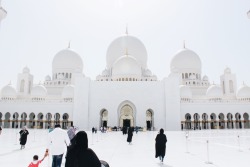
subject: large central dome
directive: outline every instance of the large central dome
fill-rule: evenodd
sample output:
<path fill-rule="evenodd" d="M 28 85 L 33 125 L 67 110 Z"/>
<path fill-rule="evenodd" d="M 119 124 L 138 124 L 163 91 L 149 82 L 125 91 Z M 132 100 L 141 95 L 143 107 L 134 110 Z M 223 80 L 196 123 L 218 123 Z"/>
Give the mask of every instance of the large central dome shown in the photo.
<path fill-rule="evenodd" d="M 126 34 L 127 35 L 124 35 L 115 39 L 109 46 L 107 52 L 106 58 L 107 64 L 107 68 L 111 68 L 116 60 L 120 57 L 124 55 L 126 50 L 127 50 L 130 55 L 133 56 L 142 67 L 142 68 L 146 68 L 147 66 L 147 52 L 145 47 L 141 41 L 135 37 L 131 36 Z"/>

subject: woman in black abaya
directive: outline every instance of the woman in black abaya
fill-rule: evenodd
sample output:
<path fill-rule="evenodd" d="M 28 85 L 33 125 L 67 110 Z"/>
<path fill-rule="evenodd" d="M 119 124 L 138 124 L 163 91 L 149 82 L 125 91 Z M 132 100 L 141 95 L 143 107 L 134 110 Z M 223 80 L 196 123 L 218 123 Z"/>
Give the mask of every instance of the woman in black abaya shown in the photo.
<path fill-rule="evenodd" d="M 155 145 L 156 155 L 155 153 L 155 158 L 159 157 L 159 158 L 162 163 L 165 155 L 166 147 L 167 138 L 165 134 L 164 135 L 164 130 L 162 129 L 160 129 L 160 133 L 156 136 L 155 142 L 156 141 Z"/>

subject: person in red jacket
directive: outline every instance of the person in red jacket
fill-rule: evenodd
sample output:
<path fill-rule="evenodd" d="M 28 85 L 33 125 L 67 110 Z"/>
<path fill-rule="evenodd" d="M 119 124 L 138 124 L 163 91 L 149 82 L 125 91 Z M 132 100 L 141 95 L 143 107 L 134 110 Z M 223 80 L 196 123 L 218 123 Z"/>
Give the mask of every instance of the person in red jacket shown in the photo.
<path fill-rule="evenodd" d="M 29 165 L 28 167 L 39 167 L 39 164 L 43 161 L 46 156 L 48 156 L 48 150 L 46 150 L 44 157 L 40 160 L 38 160 L 38 156 L 36 155 L 33 156 L 33 160 Z"/>

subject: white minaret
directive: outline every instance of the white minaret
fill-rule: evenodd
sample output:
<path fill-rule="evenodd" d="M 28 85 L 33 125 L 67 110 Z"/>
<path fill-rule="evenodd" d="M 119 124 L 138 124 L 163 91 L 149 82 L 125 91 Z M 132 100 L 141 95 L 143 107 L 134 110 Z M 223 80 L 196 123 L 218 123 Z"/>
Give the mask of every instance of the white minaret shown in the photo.
<path fill-rule="evenodd" d="M 26 67 L 24 68 L 22 73 L 18 74 L 17 85 L 17 91 L 18 95 L 25 96 L 25 95 L 29 95 L 31 91 L 31 89 L 33 85 L 33 75 L 30 74 L 30 71 L 28 67 Z"/>
<path fill-rule="evenodd" d="M 1 0 L 0 1 L 0 24 L 1 22 L 7 15 L 7 11 L 3 8 L 2 8 L 1 4 Z"/>
<path fill-rule="evenodd" d="M 226 68 L 224 71 L 224 74 L 220 76 L 221 84 L 223 91 L 223 93 L 225 96 L 230 98 L 235 97 L 237 86 L 236 75 L 231 73 L 231 69 L 230 68 Z"/>

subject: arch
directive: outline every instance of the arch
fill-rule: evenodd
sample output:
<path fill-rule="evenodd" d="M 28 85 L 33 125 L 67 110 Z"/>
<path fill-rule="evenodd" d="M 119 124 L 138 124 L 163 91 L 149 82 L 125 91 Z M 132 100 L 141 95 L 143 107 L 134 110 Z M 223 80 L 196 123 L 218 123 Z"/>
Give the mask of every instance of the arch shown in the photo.
<path fill-rule="evenodd" d="M 186 113 L 185 116 L 185 129 L 191 129 L 192 128 L 191 121 L 191 115 L 188 113 Z"/>
<path fill-rule="evenodd" d="M 54 118 L 54 122 L 55 126 L 56 124 L 60 124 L 60 114 L 59 113 L 55 113 Z"/>
<path fill-rule="evenodd" d="M 208 114 L 204 113 L 202 115 L 202 129 L 208 129 L 209 128 L 208 125 Z"/>
<path fill-rule="evenodd" d="M 30 113 L 29 118 L 29 126 L 28 124 L 29 128 L 35 128 L 36 124 L 35 126 L 35 115 L 32 111 L 32 113 Z"/>
<path fill-rule="evenodd" d="M 233 129 L 234 128 L 233 119 L 233 115 L 230 113 L 228 113 L 227 116 L 227 128 L 229 129 Z"/>
<path fill-rule="evenodd" d="M 26 123 L 27 115 L 24 111 L 21 115 L 20 127 L 23 128 L 21 127 L 26 126 L 27 122 Z"/>
<path fill-rule="evenodd" d="M 225 117 L 223 113 L 220 113 L 218 117 L 219 119 L 219 129 L 225 129 L 225 123 L 224 119 Z"/>
<path fill-rule="evenodd" d="M 1 112 L 0 113 L 0 126 L 2 126 L 2 116 L 3 116 Z"/>
<path fill-rule="evenodd" d="M 13 117 L 12 124 L 12 128 L 18 128 L 18 120 L 19 114 L 16 112 L 15 112 L 12 117 Z"/>
<path fill-rule="evenodd" d="M 243 115 L 244 121 L 244 127 L 245 129 L 249 129 L 250 128 L 249 123 L 249 114 L 248 113 L 244 113 Z"/>
<path fill-rule="evenodd" d="M 47 113 L 46 115 L 46 119 L 45 124 L 46 128 L 50 129 L 48 128 L 52 127 L 52 120 L 51 122 L 52 118 L 52 114 L 51 113 Z"/>
<path fill-rule="evenodd" d="M 146 112 L 146 124 L 147 130 L 153 130 L 154 128 L 154 113 L 152 109 L 148 109 Z"/>
<path fill-rule="evenodd" d="M 105 108 L 101 110 L 100 113 L 100 127 L 106 127 L 107 129 L 108 125 L 108 112 Z"/>
<path fill-rule="evenodd" d="M 42 129 L 43 129 L 43 117 L 44 117 L 43 113 L 39 113 L 37 117 L 37 128 Z"/>
<path fill-rule="evenodd" d="M 124 124 L 131 126 L 137 125 L 136 124 L 136 108 L 134 104 L 130 101 L 128 100 L 124 100 L 126 101 L 121 102 L 119 106 L 118 107 L 117 113 L 118 117 L 118 126 L 123 127 Z"/>
<path fill-rule="evenodd" d="M 5 128 L 10 128 L 10 119 L 11 115 L 8 111 L 5 115 L 4 129 Z"/>
<path fill-rule="evenodd" d="M 63 129 L 67 129 L 69 121 L 68 118 L 69 120 L 69 115 L 66 113 L 64 113 L 62 117 L 63 118 L 62 123 L 62 127 Z"/>
<path fill-rule="evenodd" d="M 236 113 L 235 116 L 235 120 L 236 118 L 235 123 L 235 128 L 237 129 L 241 129 L 242 128 L 241 115 L 242 114 Z"/>
<path fill-rule="evenodd" d="M 212 129 L 216 129 L 217 127 L 216 114 L 214 113 L 213 112 L 210 116 L 211 121 L 210 122 L 210 128 Z"/>
<path fill-rule="evenodd" d="M 199 129 L 201 129 L 200 124 L 200 115 L 197 113 L 196 112 L 193 116 L 194 120 L 194 130 Z"/>

